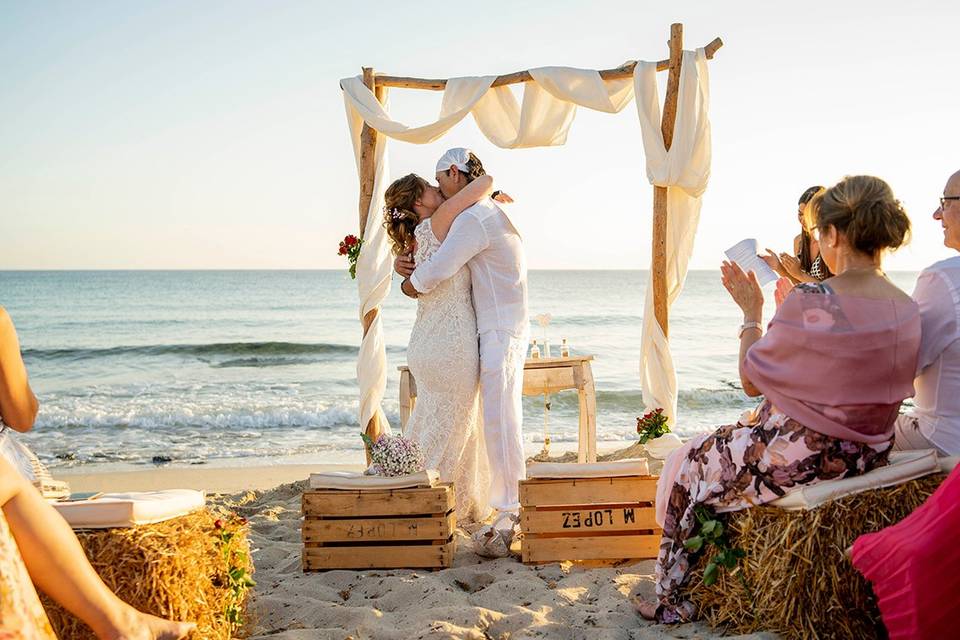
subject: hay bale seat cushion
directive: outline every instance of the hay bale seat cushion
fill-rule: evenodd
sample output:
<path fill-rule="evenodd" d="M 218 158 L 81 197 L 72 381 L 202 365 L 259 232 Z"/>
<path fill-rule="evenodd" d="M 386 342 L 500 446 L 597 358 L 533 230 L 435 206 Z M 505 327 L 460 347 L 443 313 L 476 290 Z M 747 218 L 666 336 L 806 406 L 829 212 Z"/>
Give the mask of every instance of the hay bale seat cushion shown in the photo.
<path fill-rule="evenodd" d="M 92 529 L 130 527 L 155 523 L 187 514 L 204 506 L 205 502 L 204 492 L 186 489 L 170 489 L 166 490 L 123 493 L 106 493 L 94 499 L 50 503 L 73 529 Z"/>
<path fill-rule="evenodd" d="M 231 568 L 240 567 L 252 573 L 246 529 L 243 521 L 228 513 L 203 508 L 187 515 L 152 524 L 132 527 L 75 531 L 91 564 L 109 588 L 125 601 L 141 611 L 175 620 L 195 621 L 198 626 L 196 637 L 206 640 L 227 640 L 235 636 L 238 629 L 226 616 L 227 609 L 243 612 L 246 592 L 237 597 L 229 585 L 228 574 Z M 96 638 L 84 623 L 44 596 L 43 604 L 59 640 Z M 224 532 L 233 534 L 226 543 L 222 541 Z"/>
<path fill-rule="evenodd" d="M 945 476 L 939 470 L 934 457 L 933 469 L 901 483 L 840 496 L 833 492 L 822 503 L 803 510 L 790 510 L 768 505 L 726 514 L 726 534 L 731 547 L 745 550 L 746 556 L 735 572 L 719 571 L 717 582 L 709 588 L 702 583 L 703 570 L 715 551 L 708 547 L 698 559 L 688 587 L 692 601 L 698 606 L 700 614 L 712 625 L 733 633 L 774 631 L 789 639 L 812 638 L 860 639 L 886 637 L 875 598 L 868 582 L 856 570 L 845 553 L 859 535 L 880 530 L 905 518 L 935 491 Z"/>

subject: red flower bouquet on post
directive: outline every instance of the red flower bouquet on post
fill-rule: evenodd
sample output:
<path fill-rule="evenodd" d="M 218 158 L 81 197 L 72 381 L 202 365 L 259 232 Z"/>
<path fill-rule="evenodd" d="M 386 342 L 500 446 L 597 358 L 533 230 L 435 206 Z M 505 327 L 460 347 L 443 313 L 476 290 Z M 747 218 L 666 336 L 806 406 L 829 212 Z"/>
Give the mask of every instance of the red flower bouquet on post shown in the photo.
<path fill-rule="evenodd" d="M 663 413 L 663 408 L 658 408 L 647 413 L 643 416 L 637 418 L 637 431 L 640 437 L 639 440 L 640 444 L 645 444 L 649 441 L 662 436 L 670 432 L 667 418 Z"/>
<path fill-rule="evenodd" d="M 347 256 L 349 264 L 349 272 L 352 279 L 356 279 L 356 268 L 362 244 L 362 240 L 351 234 L 346 236 L 343 241 L 340 241 L 338 255 Z"/>

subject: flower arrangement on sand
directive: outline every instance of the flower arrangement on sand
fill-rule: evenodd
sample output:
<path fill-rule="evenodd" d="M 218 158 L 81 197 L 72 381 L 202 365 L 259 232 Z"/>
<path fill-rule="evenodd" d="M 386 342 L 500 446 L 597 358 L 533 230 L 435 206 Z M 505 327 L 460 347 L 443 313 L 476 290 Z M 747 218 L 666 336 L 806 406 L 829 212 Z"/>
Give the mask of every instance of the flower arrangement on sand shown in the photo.
<path fill-rule="evenodd" d="M 383 435 L 375 442 L 365 434 L 361 434 L 372 462 L 371 466 L 367 473 L 371 475 L 377 475 L 391 477 L 414 474 L 424 470 L 425 464 L 425 459 L 419 444 L 401 436 L 393 436 Z"/>

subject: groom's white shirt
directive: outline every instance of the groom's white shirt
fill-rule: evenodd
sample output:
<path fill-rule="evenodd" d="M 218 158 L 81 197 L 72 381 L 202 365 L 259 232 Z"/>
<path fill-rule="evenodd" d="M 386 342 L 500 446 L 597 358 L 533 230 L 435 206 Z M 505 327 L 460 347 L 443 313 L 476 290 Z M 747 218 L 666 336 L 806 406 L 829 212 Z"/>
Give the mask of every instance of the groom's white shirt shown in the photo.
<path fill-rule="evenodd" d="M 506 331 L 519 338 L 528 334 L 526 264 L 520 236 L 506 214 L 490 199 L 486 198 L 462 212 L 455 220 L 441 246 L 429 259 L 417 265 L 411 277 L 411 284 L 419 293 L 428 293 L 440 283 L 451 277 L 466 264 L 471 272 L 474 305 L 479 333 L 494 330 Z"/>

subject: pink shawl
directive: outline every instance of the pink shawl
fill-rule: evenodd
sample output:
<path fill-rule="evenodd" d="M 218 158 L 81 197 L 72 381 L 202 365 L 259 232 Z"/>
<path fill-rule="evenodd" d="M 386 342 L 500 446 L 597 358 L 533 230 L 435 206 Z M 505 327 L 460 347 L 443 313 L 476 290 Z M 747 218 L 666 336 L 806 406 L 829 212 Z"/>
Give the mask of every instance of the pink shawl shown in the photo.
<path fill-rule="evenodd" d="M 920 318 L 916 302 L 873 299 L 838 294 L 807 292 L 795 290 L 785 300 L 770 323 L 767 334 L 752 346 L 747 353 L 744 366 L 747 377 L 778 410 L 812 430 L 840 439 L 876 444 L 889 440 L 893 434 L 893 425 L 902 400 L 913 395 L 913 383 L 920 342 Z"/>

